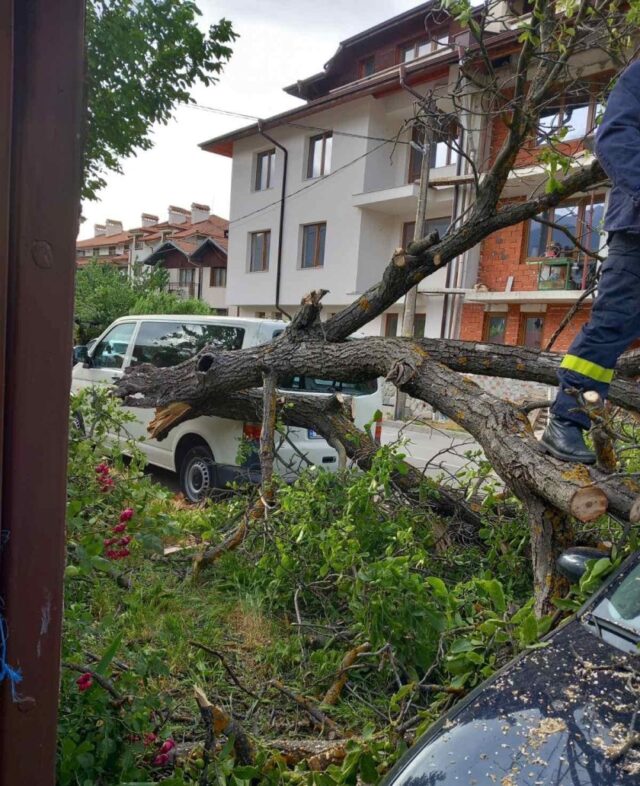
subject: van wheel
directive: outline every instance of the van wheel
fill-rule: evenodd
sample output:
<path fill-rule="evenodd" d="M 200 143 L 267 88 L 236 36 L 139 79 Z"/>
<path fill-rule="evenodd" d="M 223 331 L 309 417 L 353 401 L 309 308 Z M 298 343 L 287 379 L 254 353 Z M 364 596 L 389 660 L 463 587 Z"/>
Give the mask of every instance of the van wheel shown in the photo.
<path fill-rule="evenodd" d="M 214 489 L 215 471 L 215 463 L 211 451 L 205 445 L 197 445 L 187 451 L 181 461 L 179 471 L 181 490 L 187 500 L 193 503 L 197 503 L 208 497 Z"/>

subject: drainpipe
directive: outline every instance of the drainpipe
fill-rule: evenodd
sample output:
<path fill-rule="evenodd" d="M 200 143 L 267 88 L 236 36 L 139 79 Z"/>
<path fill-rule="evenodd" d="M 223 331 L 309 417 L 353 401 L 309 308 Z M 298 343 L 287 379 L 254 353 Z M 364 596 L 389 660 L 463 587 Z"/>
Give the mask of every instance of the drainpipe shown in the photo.
<path fill-rule="evenodd" d="M 278 249 L 277 253 L 276 270 L 275 305 L 276 309 L 291 320 L 293 318 L 288 313 L 281 308 L 280 303 L 281 275 L 283 239 L 284 215 L 286 192 L 286 187 L 288 164 L 288 150 L 279 142 L 262 130 L 262 121 L 258 119 L 258 130 L 261 136 L 268 140 L 283 152 L 284 161 L 281 192 L 279 224 Z"/>

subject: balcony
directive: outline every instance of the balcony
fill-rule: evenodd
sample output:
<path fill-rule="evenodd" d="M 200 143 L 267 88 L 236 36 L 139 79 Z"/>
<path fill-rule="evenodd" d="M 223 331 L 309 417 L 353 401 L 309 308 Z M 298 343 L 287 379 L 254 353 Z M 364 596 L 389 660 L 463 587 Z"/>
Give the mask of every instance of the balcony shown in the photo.
<path fill-rule="evenodd" d="M 578 257 L 540 257 L 538 258 L 528 258 L 527 265 L 538 265 L 538 290 L 553 291 L 570 291 L 582 291 L 587 288 L 588 284 L 594 277 L 597 262 L 593 259 L 586 259 Z"/>
<path fill-rule="evenodd" d="M 197 284 L 193 283 L 170 283 L 167 288 L 169 292 L 171 292 L 184 299 L 190 299 L 197 298 Z"/>

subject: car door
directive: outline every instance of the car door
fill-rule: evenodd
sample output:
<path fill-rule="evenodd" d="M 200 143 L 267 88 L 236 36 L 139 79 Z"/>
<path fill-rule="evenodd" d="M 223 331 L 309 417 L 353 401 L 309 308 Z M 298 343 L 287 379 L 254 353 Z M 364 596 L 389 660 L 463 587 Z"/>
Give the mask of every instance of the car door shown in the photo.
<path fill-rule="evenodd" d="M 232 325 L 198 322 L 196 318 L 185 320 L 150 319 L 141 321 L 131 353 L 131 366 L 149 363 L 159 368 L 166 368 L 177 365 L 193 357 L 207 345 L 212 345 L 229 350 L 238 349 L 243 345 L 244 328 Z M 155 415 L 155 410 L 150 408 L 128 408 L 137 420 L 128 425 L 128 430 L 152 464 L 172 470 L 175 466 L 174 453 L 177 439 L 183 434 L 183 429 L 173 429 L 163 441 L 149 438 L 147 427 Z M 208 417 L 189 421 L 189 432 L 199 434 L 210 444 L 223 442 L 225 433 L 231 427 L 234 434 L 238 427 L 233 422 L 218 418 Z"/>
<path fill-rule="evenodd" d="M 131 345 L 137 322 L 133 321 L 119 322 L 109 329 L 97 343 L 85 364 L 79 364 L 73 369 L 72 386 L 73 391 L 86 387 L 99 384 L 112 384 L 118 381 L 121 377 L 129 359 Z"/>

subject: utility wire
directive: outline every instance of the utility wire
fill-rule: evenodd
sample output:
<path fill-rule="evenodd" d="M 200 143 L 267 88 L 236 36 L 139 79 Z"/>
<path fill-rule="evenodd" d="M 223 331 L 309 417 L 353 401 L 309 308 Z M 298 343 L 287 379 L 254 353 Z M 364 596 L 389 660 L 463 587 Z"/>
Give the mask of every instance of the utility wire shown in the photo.
<path fill-rule="evenodd" d="M 322 132 L 330 132 L 334 135 L 387 143 L 397 144 L 410 145 L 410 142 L 397 139 L 373 136 L 342 131 L 318 126 L 313 126 L 284 120 L 279 124 L 292 127 Z M 203 105 L 196 103 L 192 103 L 185 105 L 192 108 L 210 112 L 226 116 L 252 120 L 258 122 L 261 118 L 231 111 Z"/>
<path fill-rule="evenodd" d="M 386 140 L 370 150 L 346 163 L 324 176 L 319 177 L 314 179 L 300 188 L 284 196 L 286 201 L 315 186 L 333 176 L 339 173 L 378 150 L 388 143 Z M 252 216 L 256 215 L 281 203 L 281 199 L 277 199 L 270 203 L 230 221 L 230 225 L 237 224 Z"/>

